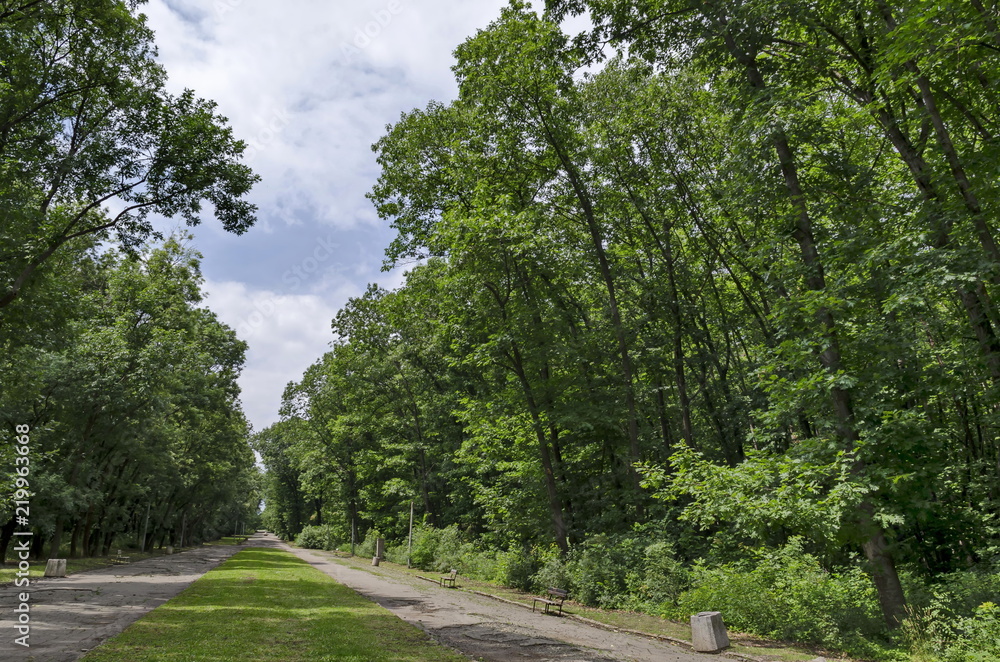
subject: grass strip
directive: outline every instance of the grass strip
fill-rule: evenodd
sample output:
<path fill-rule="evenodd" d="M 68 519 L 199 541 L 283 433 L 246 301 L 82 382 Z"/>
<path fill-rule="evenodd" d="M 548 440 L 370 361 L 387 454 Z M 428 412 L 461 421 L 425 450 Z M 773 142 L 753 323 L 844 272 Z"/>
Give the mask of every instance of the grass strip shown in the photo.
<path fill-rule="evenodd" d="M 464 662 L 463 657 L 433 642 L 429 636 L 285 551 L 251 547 L 235 555 L 182 592 L 82 658 L 86 662 L 218 662 L 243 661 L 318 662 Z"/>

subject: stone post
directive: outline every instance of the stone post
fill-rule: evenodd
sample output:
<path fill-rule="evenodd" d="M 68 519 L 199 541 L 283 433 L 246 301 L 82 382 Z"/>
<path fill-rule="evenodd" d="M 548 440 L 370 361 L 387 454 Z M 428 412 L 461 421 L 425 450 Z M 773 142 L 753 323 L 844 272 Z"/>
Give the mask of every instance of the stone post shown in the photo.
<path fill-rule="evenodd" d="M 380 537 L 376 539 L 375 555 L 380 560 L 384 559 L 384 554 L 385 542 L 384 538 Z"/>
<path fill-rule="evenodd" d="M 66 577 L 66 569 L 67 559 L 49 559 L 48 558 L 44 575 L 46 577 Z"/>
<path fill-rule="evenodd" d="M 691 616 L 692 642 L 695 651 L 716 653 L 729 646 L 729 640 L 726 628 L 723 622 L 721 612 L 703 612 Z"/>

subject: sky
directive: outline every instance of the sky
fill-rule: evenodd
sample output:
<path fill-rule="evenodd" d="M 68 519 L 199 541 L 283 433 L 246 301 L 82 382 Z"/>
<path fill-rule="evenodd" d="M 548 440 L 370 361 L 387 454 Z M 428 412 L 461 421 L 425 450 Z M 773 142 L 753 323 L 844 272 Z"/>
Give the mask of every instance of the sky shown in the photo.
<path fill-rule="evenodd" d="M 263 178 L 249 197 L 259 208 L 257 225 L 241 237 L 226 233 L 210 214 L 194 229 L 193 248 L 202 253 L 207 305 L 250 346 L 240 382 L 245 413 L 257 431 L 277 421 L 282 391 L 328 350 L 333 337 L 330 321 L 350 297 L 362 295 L 370 282 L 394 289 L 403 282 L 401 271 L 381 272 L 385 248 L 394 237 L 391 228 L 377 217 L 366 195 L 380 175 L 371 146 L 401 114 L 434 101 L 448 102 L 458 94 L 451 68 L 454 48 L 498 16 L 507 0 L 291 0 L 152 0 L 141 8 L 155 34 L 160 60 L 168 72 L 171 92 L 191 88 L 201 97 L 214 100 L 238 137 L 250 143 L 246 162 Z"/>

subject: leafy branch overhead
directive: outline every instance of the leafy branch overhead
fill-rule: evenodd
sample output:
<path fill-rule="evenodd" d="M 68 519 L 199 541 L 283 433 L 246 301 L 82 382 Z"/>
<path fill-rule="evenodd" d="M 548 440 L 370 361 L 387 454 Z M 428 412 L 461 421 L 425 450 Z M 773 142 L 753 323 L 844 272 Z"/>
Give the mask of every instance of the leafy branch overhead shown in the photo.
<path fill-rule="evenodd" d="M 150 216 L 181 217 L 191 226 L 200 222 L 204 204 L 209 204 L 224 228 L 239 235 L 255 223 L 255 208 L 245 197 L 258 178 L 240 159 L 245 147 L 215 111 L 215 103 L 198 98 L 189 90 L 176 97 L 165 91 L 165 73 L 155 59 L 155 47 L 143 17 L 121 2 L 102 0 L 98 2 L 5 3 L 0 14 L 0 76 L 5 93 L 0 98 L 0 208 L 5 220 L 0 235 L 3 283 L 0 308 L 8 306 L 26 287 L 36 270 L 64 245 L 81 237 L 115 238 L 121 246 L 131 251 L 156 234 Z"/>

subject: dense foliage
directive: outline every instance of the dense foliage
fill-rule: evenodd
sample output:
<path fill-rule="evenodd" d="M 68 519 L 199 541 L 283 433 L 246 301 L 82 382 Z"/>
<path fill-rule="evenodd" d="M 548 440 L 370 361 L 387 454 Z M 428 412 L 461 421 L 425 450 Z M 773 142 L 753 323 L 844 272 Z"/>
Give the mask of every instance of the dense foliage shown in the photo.
<path fill-rule="evenodd" d="M 157 245 L 153 219 L 159 215 L 197 224 L 206 202 L 226 229 L 240 234 L 254 223 L 254 207 L 243 198 L 257 178 L 240 160 L 244 148 L 211 103 L 187 91 L 176 97 L 165 90 L 165 73 L 155 59 L 153 36 L 132 0 L 4 0 L 0 2 L 0 420 L 6 435 L 0 450 L 0 561 L 16 528 L 30 527 L 35 557 L 106 553 L 115 545 L 185 544 L 225 532 L 257 515 L 259 478 L 248 443 L 249 427 L 239 407 L 236 380 L 244 360 L 245 344 L 201 305 L 199 258 L 177 236 Z M 17 459 L 13 439 L 27 437 L 28 454 Z M 18 523 L 14 501 L 27 501 L 28 516 Z"/>
<path fill-rule="evenodd" d="M 253 524 L 259 503 L 258 474 L 248 442 L 249 427 L 239 407 L 237 379 L 247 346 L 208 310 L 199 307 L 201 279 L 196 256 L 173 239 L 161 247 L 128 257 L 109 251 L 80 253 L 59 276 L 72 305 L 61 308 L 62 320 L 49 343 L 37 335 L 28 344 L 7 340 L 1 369 L 5 378 L 0 418 L 11 425 L 30 427 L 30 520 L 34 555 L 69 556 L 107 554 L 117 540 L 119 546 L 179 545 L 217 537 L 243 523 Z M 6 550 L 15 528 L 13 492 L 3 494 L 0 554 Z M 6 484 L 13 485 L 14 462 L 10 456 L 3 469 Z"/>
<path fill-rule="evenodd" d="M 455 51 L 459 99 L 406 113 L 374 147 L 383 173 L 369 197 L 397 231 L 386 266 L 411 265 L 404 286 L 392 292 L 373 287 L 337 314 L 334 348 L 285 391 L 284 422 L 256 438 L 270 470 L 267 518 L 288 537 L 308 523 L 329 525 L 341 542 L 376 528 L 392 540 L 404 538 L 411 500 L 427 525 L 461 531 L 469 552 L 528 558 L 525 586 L 546 566 L 594 605 L 641 599 L 650 556 L 676 570 L 654 601 L 660 613 L 723 607 L 736 626 L 881 656 L 893 629 L 941 596 L 946 578 L 962 577 L 990 588 L 940 617 L 949 627 L 987 632 L 995 621 L 996 575 L 1000 473 L 998 295 L 1000 255 L 996 247 L 1000 13 L 980 3 L 815 3 L 565 0 L 548 3 L 552 18 L 588 11 L 594 29 L 573 39 L 518 2 Z"/>

